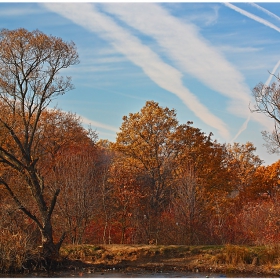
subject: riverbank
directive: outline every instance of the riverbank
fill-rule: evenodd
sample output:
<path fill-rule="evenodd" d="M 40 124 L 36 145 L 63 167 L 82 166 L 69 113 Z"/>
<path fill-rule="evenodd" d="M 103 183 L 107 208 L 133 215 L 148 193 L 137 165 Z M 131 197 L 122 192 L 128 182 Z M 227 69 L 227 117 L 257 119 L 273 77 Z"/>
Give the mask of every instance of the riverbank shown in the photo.
<path fill-rule="evenodd" d="M 59 277 L 67 277 L 65 275 L 69 275 L 69 277 L 97 277 L 97 275 L 116 275 L 137 274 L 141 275 L 152 274 L 157 275 L 161 273 L 176 273 L 182 275 L 192 274 L 209 276 L 216 275 L 225 275 L 228 277 L 280 277 L 280 246 L 268 246 L 256 247 L 227 245 L 225 246 L 209 246 L 157 245 L 84 245 L 64 245 L 61 249 L 61 258 L 57 261 L 51 261 L 47 266 L 45 261 L 39 258 L 30 258 L 18 269 L 12 268 L 10 272 L 16 273 L 20 272 L 20 274 L 0 274 L 0 278 L 9 277 L 9 275 L 13 277 L 44 277 L 50 276 Z"/>
<path fill-rule="evenodd" d="M 224 246 L 208 246 L 154 245 L 84 245 L 72 246 L 63 246 L 61 250 L 61 255 L 64 260 L 60 269 L 65 269 L 80 270 L 86 273 L 91 273 L 103 271 L 124 271 L 128 272 L 139 271 L 161 272 L 172 271 L 205 272 L 209 273 L 238 274 L 248 275 L 251 277 L 265 277 L 269 276 L 274 277 L 280 276 L 280 247 L 274 246 L 253 247 L 228 245 Z"/>

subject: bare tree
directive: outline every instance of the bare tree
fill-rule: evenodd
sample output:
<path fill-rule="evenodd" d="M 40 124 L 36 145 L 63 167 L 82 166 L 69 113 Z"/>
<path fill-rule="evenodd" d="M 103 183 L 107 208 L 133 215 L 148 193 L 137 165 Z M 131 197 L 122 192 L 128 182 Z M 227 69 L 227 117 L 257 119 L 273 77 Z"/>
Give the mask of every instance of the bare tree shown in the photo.
<path fill-rule="evenodd" d="M 0 159 L 1 167 L 0 182 L 7 190 L 19 208 L 32 220 L 36 223 L 41 233 L 42 239 L 43 256 L 47 258 L 57 257 L 64 235 L 56 245 L 53 239 L 53 231 L 51 219 L 60 190 L 59 188 L 54 191 L 51 197 L 45 194 L 46 187 L 42 176 L 37 167 L 41 149 L 35 144 L 36 138 L 41 136 L 38 126 L 41 115 L 49 104 L 56 96 L 61 95 L 73 88 L 70 77 L 59 76 L 59 71 L 79 62 L 74 42 L 66 43 L 60 38 L 46 35 L 38 30 L 31 32 L 24 29 L 11 30 L 3 29 L 0 32 L 0 104 L 1 108 L 0 117 Z M 18 179 L 18 184 L 13 184 L 13 176 L 21 177 L 22 183 Z M 22 195 L 29 197 L 29 205 L 22 199 Z"/>
<path fill-rule="evenodd" d="M 278 80 L 269 86 L 262 83 L 259 83 L 253 90 L 253 95 L 255 99 L 255 104 L 253 109 L 250 110 L 253 112 L 262 113 L 274 120 L 274 129 L 271 134 L 267 131 L 263 131 L 262 134 L 265 141 L 267 142 L 266 147 L 270 153 L 280 153 L 280 143 L 280 77 L 274 77 Z"/>
<path fill-rule="evenodd" d="M 61 197 L 59 197 L 56 212 L 59 213 L 62 219 L 58 219 L 58 223 L 62 223 L 64 228 L 66 228 L 70 233 L 71 240 L 73 244 L 79 244 L 83 243 L 85 230 L 90 221 L 94 216 L 98 207 L 100 199 L 98 185 L 99 186 L 97 152 L 93 145 L 89 146 L 84 145 L 78 149 L 77 148 L 73 151 L 65 151 L 56 163 L 52 176 L 53 176 L 53 188 L 60 184 L 61 192 Z"/>
<path fill-rule="evenodd" d="M 194 241 L 195 229 L 195 221 L 196 217 L 200 210 L 199 200 L 200 198 L 200 187 L 198 184 L 198 179 L 196 174 L 194 165 L 190 159 L 186 164 L 184 170 L 181 170 L 180 175 L 178 179 L 177 194 L 176 206 L 179 208 L 185 219 L 186 223 L 185 225 L 188 225 L 186 230 L 189 235 L 189 242 L 191 245 Z"/>

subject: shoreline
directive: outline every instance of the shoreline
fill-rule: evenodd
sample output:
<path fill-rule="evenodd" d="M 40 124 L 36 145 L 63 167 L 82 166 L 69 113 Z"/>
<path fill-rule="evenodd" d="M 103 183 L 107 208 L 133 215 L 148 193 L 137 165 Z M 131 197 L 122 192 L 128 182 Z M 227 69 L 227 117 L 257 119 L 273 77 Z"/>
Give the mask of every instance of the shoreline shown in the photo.
<path fill-rule="evenodd" d="M 0 276 L 8 277 L 16 274 L 22 277 L 41 275 L 48 273 L 49 274 L 71 273 L 82 274 L 88 274 L 89 278 L 91 273 L 112 273 L 116 272 L 121 273 L 159 273 L 176 272 L 217 274 L 226 274 L 253 278 L 280 277 L 280 249 L 278 253 L 278 247 L 259 247 L 237 246 L 232 245 L 218 246 L 213 245 L 203 246 L 165 245 L 91 245 L 86 244 L 82 245 L 66 245 L 61 248 L 61 260 L 53 262 L 48 272 L 42 265 L 38 265 L 32 269 L 28 268 L 22 270 L 23 273 L 12 273 L 0 274 Z"/>
<path fill-rule="evenodd" d="M 59 268 L 49 272 L 40 270 L 36 271 L 20 273 L 10 273 L 0 274 L 0 278 L 43 278 L 48 277 L 65 278 L 72 277 L 95 278 L 102 278 L 110 274 L 109 278 L 118 278 L 119 275 L 144 275 L 167 274 L 176 275 L 177 272 L 180 275 L 193 275 L 195 279 L 197 274 L 200 279 L 204 274 L 206 278 L 219 277 L 242 278 L 278 278 L 280 274 L 277 272 L 266 272 L 261 269 L 257 269 L 253 268 L 249 269 L 245 267 L 239 268 L 220 267 L 220 268 L 213 267 L 213 268 L 202 267 L 198 268 L 192 268 L 185 266 L 175 267 L 170 265 L 154 264 L 140 264 L 136 266 L 128 266 L 118 265 L 114 266 L 89 264 L 84 263 L 74 267 L 75 266 L 69 267 L 67 266 Z M 115 273 L 118 276 L 114 276 Z"/>
<path fill-rule="evenodd" d="M 232 245 L 218 246 L 213 245 L 205 246 L 166 245 L 115 245 L 99 245 L 95 247 L 89 247 L 92 245 L 82 245 L 75 248 L 69 246 L 70 252 L 65 246 L 65 251 L 68 252 L 68 257 L 72 257 L 76 260 L 82 261 L 88 265 L 99 269 L 120 269 L 124 271 L 135 271 L 139 270 L 152 271 L 186 271 L 190 272 L 244 274 L 257 277 L 265 276 L 280 277 L 280 262 L 279 264 L 280 251 L 276 248 L 236 246 Z"/>

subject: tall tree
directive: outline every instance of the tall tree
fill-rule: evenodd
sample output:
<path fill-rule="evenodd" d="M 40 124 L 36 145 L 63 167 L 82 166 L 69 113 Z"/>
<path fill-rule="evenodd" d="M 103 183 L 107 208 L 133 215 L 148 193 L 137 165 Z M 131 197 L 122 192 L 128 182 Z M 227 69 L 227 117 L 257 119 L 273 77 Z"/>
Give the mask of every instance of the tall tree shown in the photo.
<path fill-rule="evenodd" d="M 141 199 L 145 198 L 147 195 L 143 194 L 141 187 L 137 178 L 139 175 L 139 171 L 128 161 L 123 159 L 123 155 L 119 154 L 115 158 L 111 166 L 110 171 L 110 178 L 109 180 L 113 187 L 113 191 L 114 211 L 116 215 L 117 222 L 119 223 L 121 230 L 121 234 L 120 243 L 123 244 L 128 240 L 132 241 L 133 239 L 132 234 L 128 234 L 128 232 L 136 234 L 138 227 L 137 222 L 141 206 Z"/>
<path fill-rule="evenodd" d="M 2 168 L 0 182 L 7 190 L 19 208 L 32 220 L 36 223 L 41 233 L 42 238 L 43 256 L 48 258 L 57 257 L 64 235 L 56 245 L 53 239 L 53 230 L 51 218 L 60 191 L 59 187 L 53 192 L 51 197 L 45 195 L 46 186 L 40 172 L 37 168 L 41 156 L 35 138 L 40 137 L 39 124 L 41 116 L 53 98 L 72 89 L 71 78 L 60 76 L 60 71 L 78 63 L 78 56 L 74 42 L 65 42 L 60 38 L 46 35 L 38 30 L 31 32 L 21 28 L 16 30 L 2 29 L 0 33 L 0 103 L 1 107 L 0 118 L 1 133 L 0 138 L 0 161 Z M 32 203 L 31 208 L 24 204 L 20 196 L 21 192 L 28 194 Z M 17 181 L 17 187 L 12 182 L 15 175 L 22 179 Z"/>
<path fill-rule="evenodd" d="M 174 170 L 176 181 L 176 196 L 174 200 L 174 208 L 180 227 L 184 241 L 190 244 L 196 243 L 207 242 L 205 237 L 206 229 L 205 225 L 218 213 L 221 217 L 219 203 L 224 196 L 229 192 L 230 188 L 228 181 L 228 173 L 225 164 L 225 146 L 219 144 L 211 139 L 212 133 L 207 136 L 200 129 L 192 127 L 190 123 L 178 126 L 176 136 L 177 146 L 179 146 L 179 153 L 177 159 L 177 164 Z"/>
<path fill-rule="evenodd" d="M 60 217 L 55 224 L 60 224 L 63 230 L 67 229 L 70 237 L 73 244 L 80 244 L 84 242 L 84 232 L 90 221 L 94 216 L 98 207 L 100 199 L 99 190 L 98 171 L 98 161 L 97 154 L 98 152 L 94 146 L 84 143 L 83 147 L 76 145 L 64 150 L 59 157 L 55 161 L 52 172 L 49 172 L 50 177 L 48 181 L 52 181 L 51 185 L 53 190 L 60 187 L 61 191 L 61 195 L 58 199 L 57 206 L 55 213 Z"/>
<path fill-rule="evenodd" d="M 147 205 L 146 212 L 143 216 L 148 222 L 147 239 L 158 239 L 158 227 L 157 218 L 160 212 L 168 203 L 170 198 L 172 185 L 172 171 L 174 162 L 177 152 L 175 145 L 174 136 L 178 124 L 175 111 L 167 108 L 160 107 L 159 104 L 153 101 L 147 101 L 145 105 L 140 112 L 134 114 L 130 113 L 128 117 L 124 115 L 122 125 L 120 128 L 114 148 L 125 155 L 129 164 L 139 171 L 139 175 L 138 182 L 145 188 L 144 193 L 149 194 L 147 197 Z"/>

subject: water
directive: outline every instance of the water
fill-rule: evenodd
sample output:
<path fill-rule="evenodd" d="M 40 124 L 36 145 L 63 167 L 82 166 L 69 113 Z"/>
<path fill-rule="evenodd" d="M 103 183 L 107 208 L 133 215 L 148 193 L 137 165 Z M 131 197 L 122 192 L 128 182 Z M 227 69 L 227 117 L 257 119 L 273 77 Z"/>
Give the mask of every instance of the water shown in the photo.
<path fill-rule="evenodd" d="M 246 274 L 247 275 L 241 274 L 228 274 L 218 273 L 196 272 L 181 272 L 183 271 L 175 272 L 173 271 L 169 272 L 157 272 L 137 271 L 130 272 L 110 271 L 98 272 L 90 273 L 85 271 L 62 271 L 53 273 L 53 275 L 49 275 L 46 273 L 41 273 L 19 274 L 9 274 L 1 275 L 0 273 L 0 278 L 249 278 L 260 277 L 265 278 L 265 276 L 254 276 Z"/>

